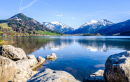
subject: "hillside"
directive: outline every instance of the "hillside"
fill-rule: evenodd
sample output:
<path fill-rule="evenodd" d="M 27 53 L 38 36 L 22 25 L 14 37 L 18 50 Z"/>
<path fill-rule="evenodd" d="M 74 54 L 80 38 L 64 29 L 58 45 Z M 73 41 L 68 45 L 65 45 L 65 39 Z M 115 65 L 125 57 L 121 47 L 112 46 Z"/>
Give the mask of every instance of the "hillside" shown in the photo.
<path fill-rule="evenodd" d="M 74 31 L 74 28 L 71 27 L 63 23 L 59 22 L 43 22 L 43 26 L 44 25 L 48 28 L 55 31 L 66 34 L 70 33 Z"/>
<path fill-rule="evenodd" d="M 130 18 L 129 20 L 115 24 L 112 25 L 105 28 L 103 28 L 96 32 L 103 34 L 101 35 L 112 35 L 120 33 L 125 33 L 125 32 L 130 30 Z"/>
<path fill-rule="evenodd" d="M 49 29 L 42 24 L 37 21 L 33 19 L 28 17 L 21 13 L 20 13 L 16 15 L 15 15 L 8 19 L 4 20 L 0 20 L 0 23 L 7 23 L 9 27 L 12 27 L 12 30 L 18 33 L 30 35 L 39 35 L 39 31 L 48 32 L 52 33 L 56 35 L 58 34 L 59 35 L 61 34 L 57 32 Z M 41 34 L 41 35 L 45 35 L 43 34 L 45 33 Z"/>

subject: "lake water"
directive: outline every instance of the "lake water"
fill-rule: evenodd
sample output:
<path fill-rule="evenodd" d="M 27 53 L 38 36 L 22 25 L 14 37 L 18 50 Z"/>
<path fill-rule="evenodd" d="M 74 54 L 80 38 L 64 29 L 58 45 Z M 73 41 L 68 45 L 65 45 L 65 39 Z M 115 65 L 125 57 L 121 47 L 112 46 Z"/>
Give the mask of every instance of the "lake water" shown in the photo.
<path fill-rule="evenodd" d="M 71 74 L 77 79 L 81 81 L 87 76 L 95 72 L 100 69 L 104 69 L 104 65 L 106 60 L 110 55 L 118 53 L 125 51 L 130 50 L 130 36 L 43 36 L 38 36 L 36 37 L 21 37 L 3 38 L 3 39 L 16 41 L 15 42 L 17 43 L 12 44 L 13 46 L 23 48 L 27 55 L 33 54 L 37 57 L 39 56 L 46 57 L 46 55 L 50 55 L 52 53 L 56 53 L 57 57 L 58 58 L 54 61 L 47 60 L 42 67 L 36 70 L 43 71 L 46 69 L 44 68 L 50 68 L 54 70 L 61 70 L 69 72 Z"/>

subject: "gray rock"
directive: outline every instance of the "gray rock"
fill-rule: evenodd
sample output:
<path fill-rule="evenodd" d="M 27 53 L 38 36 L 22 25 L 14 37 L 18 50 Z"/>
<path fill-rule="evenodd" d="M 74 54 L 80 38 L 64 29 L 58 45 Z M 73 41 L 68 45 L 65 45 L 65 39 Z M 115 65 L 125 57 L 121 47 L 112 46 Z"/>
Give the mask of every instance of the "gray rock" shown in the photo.
<path fill-rule="evenodd" d="M 33 55 L 30 55 L 26 57 L 29 59 L 33 59 L 37 58 Z"/>
<path fill-rule="evenodd" d="M 109 56 L 105 64 L 105 66 L 104 77 L 107 82 L 130 82 L 130 51 L 126 51 L 128 52 L 125 52 Z"/>
<path fill-rule="evenodd" d="M 14 82 L 25 82 L 29 79 L 34 75 L 39 72 L 35 71 L 33 71 L 30 67 L 29 62 L 26 62 L 25 60 L 23 61 L 18 61 L 16 64 L 15 71 Z M 30 61 L 32 60 L 31 58 Z"/>
<path fill-rule="evenodd" d="M 5 57 L 1 56 L 0 57 L 0 81 L 3 82 L 13 81 L 15 73 L 15 64 L 17 64 L 13 61 Z"/>
<path fill-rule="evenodd" d="M 37 57 L 38 64 L 39 63 L 41 64 L 45 62 L 45 58 L 43 58 L 41 56 Z"/>
<path fill-rule="evenodd" d="M 24 58 L 25 56 L 26 58 L 26 55 L 24 51 L 22 50 L 24 49 L 18 48 L 13 47 L 15 46 L 9 45 L 4 45 L 0 47 L 0 55 L 8 58 L 14 60 L 19 60 Z"/>
<path fill-rule="evenodd" d="M 104 74 L 104 70 L 98 70 L 98 71 L 92 74 L 88 77 L 85 78 L 83 82 L 105 82 L 103 75 Z"/>
<path fill-rule="evenodd" d="M 14 80 L 14 82 L 25 82 L 37 73 L 38 73 L 38 71 L 34 71 L 34 69 L 38 68 L 39 66 L 43 65 L 43 62 L 45 62 L 45 59 L 41 57 L 39 57 L 36 59 L 34 55 L 30 55 L 25 58 L 26 59 L 16 61 L 16 65 L 15 69 L 16 69 Z"/>
<path fill-rule="evenodd" d="M 31 68 L 37 65 L 38 62 L 36 58 L 32 58 L 34 59 L 28 59 L 20 60 L 16 61 L 16 63 L 17 65 L 26 67 L 27 66 L 29 68 Z"/>
<path fill-rule="evenodd" d="M 36 66 L 38 63 L 38 62 L 34 55 L 31 55 L 27 57 L 30 59 L 25 59 L 16 61 L 16 67 L 15 68 L 16 72 L 15 70 L 14 82 L 25 82 L 29 79 L 34 75 L 39 72 L 35 71 L 33 71 L 32 68 Z"/>
<path fill-rule="evenodd" d="M 32 78 L 27 81 L 29 82 L 79 82 L 79 81 L 75 79 L 72 75 L 64 71 L 57 71 L 49 69 L 45 69 L 45 71 L 44 72 L 40 72 L 32 77 Z"/>
<path fill-rule="evenodd" d="M 39 57 L 36 59 L 34 55 L 30 55 L 26 57 L 26 56 L 25 52 L 21 49 L 20 48 L 16 48 L 10 45 L 4 45 L 0 47 L 0 56 L 1 54 L 0 59 L 0 81 L 3 82 L 13 81 L 14 82 L 25 82 L 37 73 L 38 73 L 38 71 L 34 71 L 33 68 L 35 68 L 39 66 L 39 65 L 43 65 L 43 62 L 45 62 L 45 59 L 41 57 Z M 16 61 L 13 61 L 14 60 Z"/>
<path fill-rule="evenodd" d="M 55 53 L 50 54 L 52 55 L 47 55 L 46 58 L 48 60 L 55 61 L 56 57 L 57 58 Z"/>
<path fill-rule="evenodd" d="M 36 70 L 38 69 L 36 68 L 42 67 L 42 65 L 46 62 L 45 58 L 43 58 L 41 56 L 37 57 L 37 59 L 38 63 L 31 69 Z"/>
<path fill-rule="evenodd" d="M 56 58 L 56 54 L 54 53 L 53 53 L 49 56 L 52 56 Z"/>

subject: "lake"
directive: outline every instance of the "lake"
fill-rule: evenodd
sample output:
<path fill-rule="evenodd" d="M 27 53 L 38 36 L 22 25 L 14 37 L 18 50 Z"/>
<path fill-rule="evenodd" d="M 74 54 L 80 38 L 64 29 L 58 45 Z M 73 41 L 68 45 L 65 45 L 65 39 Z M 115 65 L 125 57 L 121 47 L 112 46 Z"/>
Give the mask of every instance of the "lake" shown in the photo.
<path fill-rule="evenodd" d="M 125 51 L 130 50 L 130 36 L 37 36 L 35 37 L 18 37 L 2 38 L 5 40 L 11 40 L 15 42 L 15 43 L 12 44 L 13 46 L 22 48 L 28 55 L 33 54 L 37 57 L 39 56 L 46 57 L 46 55 L 51 55 L 49 54 L 54 53 L 57 55 L 57 59 L 53 61 L 48 60 L 44 63 L 42 67 L 37 69 L 39 71 L 44 71 L 46 67 L 54 70 L 61 70 L 69 72 L 71 74 L 77 79 L 81 81 L 87 76 L 95 72 L 100 69 L 104 69 L 105 68 L 104 65 L 106 60 L 110 55 L 118 53 Z"/>

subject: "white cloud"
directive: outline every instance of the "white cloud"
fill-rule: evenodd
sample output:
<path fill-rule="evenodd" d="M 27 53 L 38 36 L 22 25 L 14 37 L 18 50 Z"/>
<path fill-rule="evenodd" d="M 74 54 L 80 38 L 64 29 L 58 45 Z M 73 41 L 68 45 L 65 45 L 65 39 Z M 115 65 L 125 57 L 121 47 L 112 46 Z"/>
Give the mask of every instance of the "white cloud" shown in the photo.
<path fill-rule="evenodd" d="M 25 9 L 30 7 L 31 6 L 37 1 L 39 0 L 34 0 L 27 5 L 22 7 L 21 7 L 23 0 L 21 0 L 19 8 L 19 13 Z"/>
<path fill-rule="evenodd" d="M 62 17 L 64 15 L 61 14 L 59 15 L 55 15 L 58 17 Z"/>

